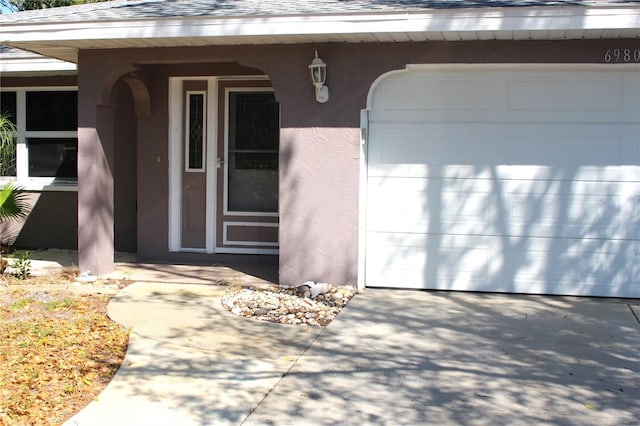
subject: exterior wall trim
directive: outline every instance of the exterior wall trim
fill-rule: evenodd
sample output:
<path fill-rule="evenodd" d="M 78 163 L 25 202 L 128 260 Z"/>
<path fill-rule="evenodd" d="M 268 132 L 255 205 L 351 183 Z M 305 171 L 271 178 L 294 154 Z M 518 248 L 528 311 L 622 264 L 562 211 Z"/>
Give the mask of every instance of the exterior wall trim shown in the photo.
<path fill-rule="evenodd" d="M 206 219 L 205 232 L 205 249 L 207 253 L 214 253 L 216 242 L 216 214 L 217 186 L 217 151 L 218 129 L 219 125 L 218 121 L 218 84 L 219 78 L 207 78 L 207 98 L 206 110 L 207 114 L 205 122 L 208 122 L 210 118 L 212 125 L 206 124 L 206 132 L 207 138 L 205 151 L 210 155 L 205 156 L 206 162 L 205 167 L 208 171 L 206 175 L 206 188 L 205 196 L 206 208 L 205 215 Z"/>
<path fill-rule="evenodd" d="M 367 201 L 367 162 L 366 158 L 367 152 L 367 143 L 369 127 L 368 128 L 369 118 L 368 109 L 362 109 L 360 117 L 360 126 L 361 130 L 360 135 L 359 158 L 359 188 L 358 195 L 359 199 L 358 220 L 358 254 L 357 258 L 358 268 L 356 287 L 358 291 L 364 290 L 365 286 L 366 260 L 366 234 L 367 228 L 366 217 L 367 213 L 366 209 Z M 377 79 L 375 85 L 379 84 Z"/>
<path fill-rule="evenodd" d="M 181 119 L 180 102 L 179 102 L 182 97 L 181 90 L 181 85 L 182 79 L 175 77 L 169 77 L 169 84 L 168 97 L 169 127 L 168 131 L 169 139 L 169 181 L 168 208 L 169 223 L 168 224 L 168 248 L 170 252 L 176 252 L 181 251 L 181 199 L 182 195 L 181 186 L 181 172 L 182 162 L 180 161 L 182 149 L 181 146 L 181 138 L 180 123 Z"/>
<path fill-rule="evenodd" d="M 279 255 L 279 249 L 253 248 L 216 248 L 216 254 L 240 254 L 261 255 Z"/>

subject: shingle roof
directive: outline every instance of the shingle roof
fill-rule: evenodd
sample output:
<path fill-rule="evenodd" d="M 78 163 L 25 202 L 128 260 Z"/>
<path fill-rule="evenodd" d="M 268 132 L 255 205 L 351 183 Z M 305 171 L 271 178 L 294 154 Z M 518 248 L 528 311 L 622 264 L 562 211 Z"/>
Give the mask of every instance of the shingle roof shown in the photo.
<path fill-rule="evenodd" d="M 228 17 L 259 16 L 321 14 L 340 14 L 362 12 L 417 12 L 432 9 L 444 9 L 514 7 L 613 6 L 635 4 L 640 5 L 640 0 L 522 0 L 516 1 L 494 0 L 132 0 L 115 0 L 106 2 L 21 12 L 0 16 L 0 22 L 11 23 L 38 23 L 76 21 L 107 21 L 137 19 L 155 19 L 169 17 Z"/>

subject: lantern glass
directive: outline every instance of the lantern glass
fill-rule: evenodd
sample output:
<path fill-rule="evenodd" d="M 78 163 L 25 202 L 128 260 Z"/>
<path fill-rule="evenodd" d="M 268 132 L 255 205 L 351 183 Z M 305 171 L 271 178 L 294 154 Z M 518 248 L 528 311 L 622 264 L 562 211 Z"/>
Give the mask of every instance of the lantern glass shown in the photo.
<path fill-rule="evenodd" d="M 310 68 L 311 68 L 311 75 L 312 81 L 314 85 L 323 85 L 326 80 L 326 66 L 323 62 L 323 64 L 312 64 Z"/>

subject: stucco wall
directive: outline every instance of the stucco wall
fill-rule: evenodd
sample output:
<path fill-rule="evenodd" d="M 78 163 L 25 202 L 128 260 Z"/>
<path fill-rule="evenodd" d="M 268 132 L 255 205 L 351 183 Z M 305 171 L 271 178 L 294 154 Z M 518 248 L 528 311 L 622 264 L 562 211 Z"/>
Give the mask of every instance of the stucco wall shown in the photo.
<path fill-rule="evenodd" d="M 358 130 L 351 128 L 284 128 L 282 132 L 281 147 L 280 196 L 281 221 L 280 242 L 280 283 L 287 285 L 298 284 L 306 280 L 354 285 L 356 281 L 357 238 L 358 186 Z"/>
<path fill-rule="evenodd" d="M 16 221 L 8 221 L 0 225 L 1 243 L 12 243 L 16 248 L 31 249 L 47 248 L 68 249 L 77 249 L 77 193 L 73 191 L 65 192 L 46 191 L 42 192 L 28 192 L 27 201 L 29 208 L 29 214 L 25 219 Z"/>
<path fill-rule="evenodd" d="M 367 95 L 374 81 L 385 72 L 405 68 L 406 64 L 462 63 L 601 63 L 606 48 L 638 48 L 639 40 L 576 40 L 572 41 L 500 41 L 346 44 L 342 43 L 294 45 L 137 49 L 120 49 L 112 51 L 80 51 L 80 110 L 94 108 L 107 81 L 120 70 L 139 68 L 138 76 L 146 85 L 150 94 L 151 114 L 138 117 L 137 145 L 138 207 L 138 253 L 141 258 L 172 259 L 167 247 L 168 222 L 167 101 L 168 77 L 172 75 L 191 75 L 204 76 L 237 71 L 232 63 L 257 69 L 269 76 L 281 107 L 280 190 L 280 284 L 291 285 L 309 279 L 326 281 L 338 284 L 355 285 L 357 279 L 358 241 L 359 111 L 365 107 Z M 316 103 L 307 67 L 314 56 L 314 49 L 328 65 L 329 103 Z M 81 220 L 89 220 L 90 214 L 108 207 L 110 203 L 86 196 L 87 207 L 81 206 Z M 88 113 L 81 125 L 88 128 L 83 144 L 88 146 L 101 139 L 91 132 L 97 121 Z M 101 148 L 97 158 L 92 152 L 93 165 L 98 164 L 98 177 L 110 173 L 107 166 L 100 166 Z M 102 185 L 93 177 L 88 186 L 109 189 L 109 184 Z M 94 253 L 103 253 L 105 245 L 93 244 Z M 79 237 L 83 239 L 105 236 L 88 233 Z M 89 169 L 80 167 L 81 173 L 89 173 Z M 107 141 L 105 157 L 111 149 Z"/>

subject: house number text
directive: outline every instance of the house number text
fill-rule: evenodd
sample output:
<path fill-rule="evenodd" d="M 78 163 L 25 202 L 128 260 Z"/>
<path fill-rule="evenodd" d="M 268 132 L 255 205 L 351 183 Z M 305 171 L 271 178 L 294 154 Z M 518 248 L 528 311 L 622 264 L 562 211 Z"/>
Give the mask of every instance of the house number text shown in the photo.
<path fill-rule="evenodd" d="M 625 49 L 615 48 L 606 50 L 604 54 L 604 63 L 640 63 L 640 48 L 632 49 Z"/>

